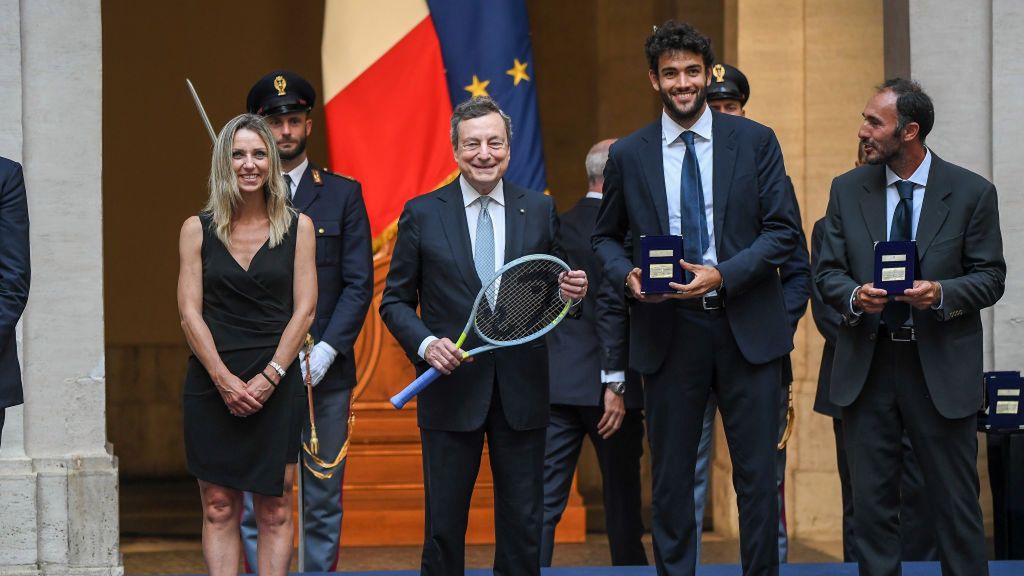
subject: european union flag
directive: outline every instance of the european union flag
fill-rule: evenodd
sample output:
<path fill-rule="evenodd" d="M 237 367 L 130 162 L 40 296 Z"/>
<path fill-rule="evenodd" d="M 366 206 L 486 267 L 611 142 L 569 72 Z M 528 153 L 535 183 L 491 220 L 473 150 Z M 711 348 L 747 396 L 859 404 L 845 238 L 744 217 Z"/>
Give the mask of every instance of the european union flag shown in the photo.
<path fill-rule="evenodd" d="M 513 137 L 511 158 L 506 178 L 515 184 L 542 192 L 547 187 L 536 93 L 534 85 L 533 58 L 525 0 L 480 1 L 476 0 L 427 0 L 438 37 L 447 74 L 447 82 L 453 107 L 471 97 L 485 95 L 491 96 L 512 119 Z"/>

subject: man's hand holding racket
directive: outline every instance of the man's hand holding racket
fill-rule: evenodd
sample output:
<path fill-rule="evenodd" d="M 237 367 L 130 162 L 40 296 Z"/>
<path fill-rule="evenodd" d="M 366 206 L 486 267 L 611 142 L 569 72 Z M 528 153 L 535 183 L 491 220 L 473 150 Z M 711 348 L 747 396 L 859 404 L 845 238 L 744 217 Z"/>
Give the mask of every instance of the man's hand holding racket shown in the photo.
<path fill-rule="evenodd" d="M 588 282 L 584 271 L 570 270 L 563 261 L 549 255 L 535 254 L 521 257 L 502 266 L 477 294 L 464 329 L 456 342 L 444 337 L 430 342 L 424 350 L 424 359 L 431 367 L 403 390 L 391 398 L 391 403 L 398 409 L 441 375 L 448 375 L 462 363 L 468 361 L 476 354 L 497 348 L 520 345 L 538 338 L 550 331 L 566 316 L 573 305 L 586 295 Z M 484 345 L 464 352 L 461 347 L 471 330 Z"/>
<path fill-rule="evenodd" d="M 564 298 L 578 301 L 585 297 L 587 292 L 588 282 L 586 272 L 581 270 L 573 270 L 563 274 L 560 280 L 560 289 Z"/>
<path fill-rule="evenodd" d="M 446 337 L 430 342 L 427 346 L 424 353 L 424 360 L 444 375 L 448 375 L 463 362 L 465 352 L 447 337 Z M 465 361 L 472 361 L 471 357 Z"/>

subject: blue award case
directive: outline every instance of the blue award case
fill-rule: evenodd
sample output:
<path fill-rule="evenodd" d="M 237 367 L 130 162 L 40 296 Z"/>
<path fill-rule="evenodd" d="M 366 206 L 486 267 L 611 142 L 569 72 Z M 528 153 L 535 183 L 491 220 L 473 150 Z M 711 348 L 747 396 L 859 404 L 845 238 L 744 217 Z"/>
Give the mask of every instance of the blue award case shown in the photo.
<path fill-rule="evenodd" d="M 887 241 L 876 243 L 874 247 L 875 261 L 874 277 L 873 281 L 874 287 L 886 290 L 889 296 L 902 295 L 904 290 L 912 288 L 916 272 L 916 243 L 912 241 Z"/>
<path fill-rule="evenodd" d="M 676 235 L 640 235 L 641 259 L 641 294 L 654 294 L 675 293 L 675 290 L 669 287 L 670 282 L 683 284 L 683 270 L 679 263 L 683 256 L 683 237 Z"/>
<path fill-rule="evenodd" d="M 1024 408 L 1021 404 L 1024 385 L 1019 371 L 996 371 L 984 373 L 985 395 L 985 402 L 983 410 L 978 413 L 978 431 L 995 432 L 1015 432 L 1024 430 Z"/>

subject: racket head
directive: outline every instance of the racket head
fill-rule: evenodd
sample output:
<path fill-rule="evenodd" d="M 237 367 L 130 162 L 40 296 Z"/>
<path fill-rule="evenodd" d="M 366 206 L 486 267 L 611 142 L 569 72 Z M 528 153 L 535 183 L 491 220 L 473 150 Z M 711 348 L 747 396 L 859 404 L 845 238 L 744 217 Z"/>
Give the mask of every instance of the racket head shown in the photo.
<path fill-rule="evenodd" d="M 571 299 L 564 298 L 559 287 L 561 275 L 570 271 L 569 266 L 562 260 L 546 254 L 533 254 L 518 258 L 502 266 L 479 292 L 474 303 L 471 323 L 474 331 L 484 342 L 496 346 L 513 346 L 537 339 L 551 330 L 565 317 L 573 303 Z"/>

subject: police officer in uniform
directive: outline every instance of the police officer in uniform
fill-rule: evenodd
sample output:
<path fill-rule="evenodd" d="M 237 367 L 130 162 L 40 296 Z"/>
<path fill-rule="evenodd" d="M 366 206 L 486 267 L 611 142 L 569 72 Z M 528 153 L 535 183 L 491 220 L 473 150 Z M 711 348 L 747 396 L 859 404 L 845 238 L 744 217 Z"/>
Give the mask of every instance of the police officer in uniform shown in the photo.
<path fill-rule="evenodd" d="M 312 572 L 332 572 L 336 569 L 342 519 L 342 488 L 344 465 L 338 458 L 347 438 L 351 396 L 356 380 L 353 346 L 365 318 L 372 295 L 373 281 L 370 229 L 360 184 L 353 179 L 332 173 L 315 165 L 306 156 L 306 142 L 313 124 L 310 114 L 316 100 L 315 90 L 307 81 L 295 73 L 284 70 L 271 72 L 256 82 L 249 92 L 246 105 L 248 112 L 263 115 L 273 134 L 280 155 L 284 179 L 291 189 L 293 207 L 311 218 L 315 228 L 318 295 L 316 318 L 310 331 L 315 343 L 309 358 L 309 371 L 313 388 L 316 430 L 320 447 L 316 455 L 302 454 L 302 502 L 305 551 L 304 570 Z M 250 499 L 247 495 L 242 528 L 246 561 L 249 566 L 256 566 L 256 526 Z M 306 422 L 303 431 L 303 444 L 310 445 L 310 423 Z M 303 377 L 308 376 L 304 354 L 300 354 Z"/>
<path fill-rule="evenodd" d="M 798 245 L 779 269 L 786 310 L 791 330 L 795 333 L 799 321 L 806 311 L 811 289 L 811 275 L 809 256 L 800 218 L 800 213 L 792 183 L 787 176 L 787 184 L 800 234 Z M 749 81 L 739 69 L 727 64 L 717 63 L 711 69 L 711 83 L 707 90 L 708 105 L 717 112 L 745 117 L 745 105 L 750 95 Z M 711 445 L 717 400 L 712 391 L 705 411 L 701 439 L 699 443 L 694 495 L 699 547 L 708 483 Z M 776 477 L 778 489 L 779 515 L 778 545 L 780 562 L 787 562 L 788 544 L 784 496 L 784 483 L 786 460 L 785 444 L 776 454 Z M 786 355 L 782 360 L 782 386 L 779 397 L 779 443 L 783 442 L 789 404 L 789 391 L 793 378 L 790 356 Z"/>

